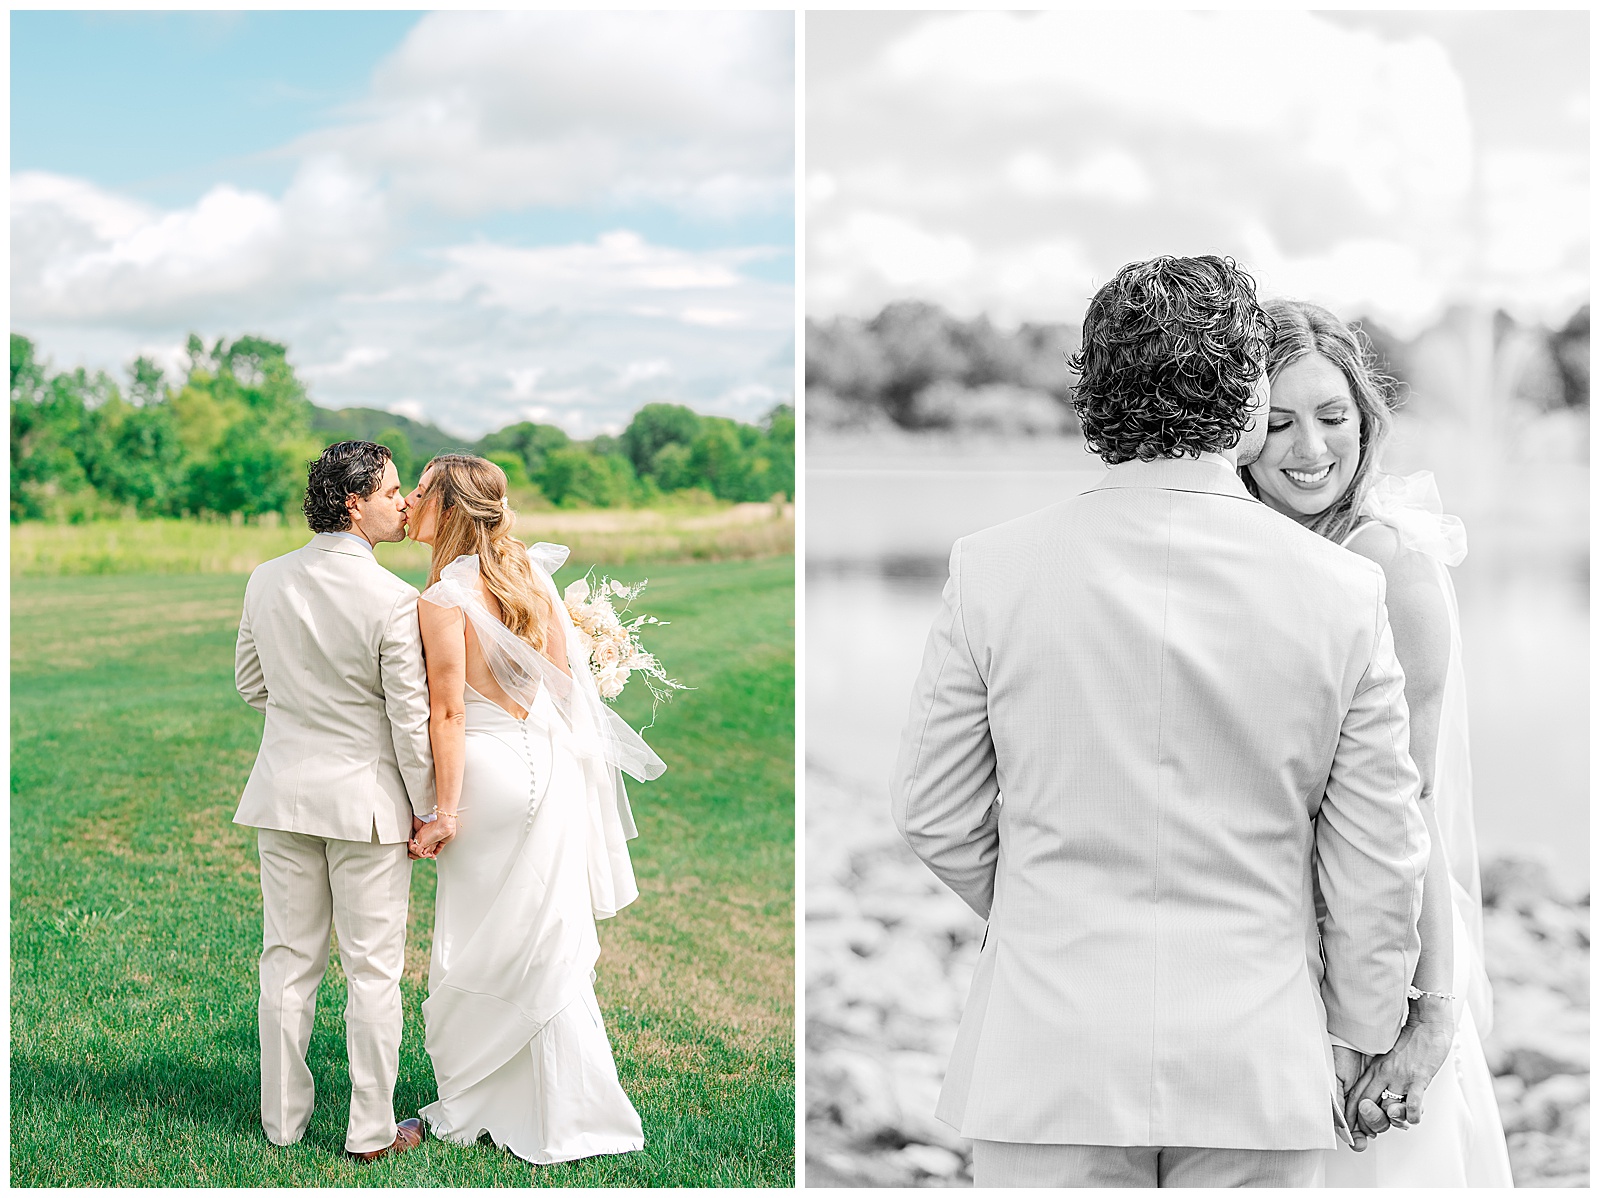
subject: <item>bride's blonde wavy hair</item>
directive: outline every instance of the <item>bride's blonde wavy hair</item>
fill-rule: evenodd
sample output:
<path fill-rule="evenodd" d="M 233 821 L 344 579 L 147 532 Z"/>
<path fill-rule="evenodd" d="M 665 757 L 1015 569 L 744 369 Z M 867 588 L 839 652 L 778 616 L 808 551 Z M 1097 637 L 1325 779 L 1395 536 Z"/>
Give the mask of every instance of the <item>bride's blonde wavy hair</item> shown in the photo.
<path fill-rule="evenodd" d="M 533 576 L 525 546 L 511 535 L 516 518 L 506 499 L 507 481 L 502 469 L 484 458 L 463 454 L 442 454 L 432 459 L 424 469 L 436 471 L 424 502 L 433 506 L 437 514 L 428 585 L 438 582 L 444 567 L 463 555 L 478 554 L 480 575 L 487 590 L 500 604 L 502 622 L 517 636 L 540 651 L 544 648 L 546 622 L 552 613 L 552 602 Z"/>

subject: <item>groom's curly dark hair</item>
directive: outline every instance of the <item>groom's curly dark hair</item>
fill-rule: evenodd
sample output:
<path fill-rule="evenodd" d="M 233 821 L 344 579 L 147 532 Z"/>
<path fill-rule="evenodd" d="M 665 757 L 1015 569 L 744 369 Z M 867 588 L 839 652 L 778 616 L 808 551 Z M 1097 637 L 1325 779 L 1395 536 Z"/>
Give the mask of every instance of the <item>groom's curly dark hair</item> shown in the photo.
<path fill-rule="evenodd" d="M 303 507 L 310 529 L 318 533 L 350 530 L 351 522 L 346 500 L 351 494 L 365 499 L 376 490 L 392 454 L 386 446 L 367 441 L 356 440 L 337 443 L 327 447 L 316 461 L 309 463 L 307 487 Z"/>
<path fill-rule="evenodd" d="M 1089 445 L 1107 464 L 1191 455 L 1234 447 L 1247 425 L 1253 388 L 1264 370 L 1273 325 L 1256 298 L 1254 281 L 1230 258 L 1209 255 L 1188 258 L 1165 256 L 1126 265 L 1094 295 L 1084 320 L 1081 350 L 1067 360 L 1069 368 L 1079 373 L 1073 403 Z"/>

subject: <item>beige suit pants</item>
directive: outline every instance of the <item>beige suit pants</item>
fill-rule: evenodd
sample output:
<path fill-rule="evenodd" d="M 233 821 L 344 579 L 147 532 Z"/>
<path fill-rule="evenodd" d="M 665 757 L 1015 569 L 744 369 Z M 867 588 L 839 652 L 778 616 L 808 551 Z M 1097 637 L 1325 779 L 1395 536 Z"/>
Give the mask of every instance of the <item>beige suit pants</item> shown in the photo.
<path fill-rule="evenodd" d="M 1316 1150 L 1259 1150 L 1192 1147 L 1129 1147 L 1090 1145 L 1031 1144 L 984 1140 L 974 1140 L 974 1187 L 1155 1188 L 1238 1187 L 1311 1188 L 1321 1186 L 1324 1154 Z"/>
<path fill-rule="evenodd" d="M 265 942 L 260 960 L 261 1112 L 266 1138 L 277 1144 L 293 1144 L 303 1136 L 314 1105 L 315 1086 L 306 1060 L 319 986 L 328 962 L 331 929 L 337 928 L 341 962 L 347 978 L 346 1036 L 352 1092 L 345 1148 L 352 1153 L 370 1151 L 391 1145 L 397 1132 L 393 1103 L 403 1019 L 399 982 L 403 968 L 411 864 L 403 844 L 361 843 L 258 828 Z"/>

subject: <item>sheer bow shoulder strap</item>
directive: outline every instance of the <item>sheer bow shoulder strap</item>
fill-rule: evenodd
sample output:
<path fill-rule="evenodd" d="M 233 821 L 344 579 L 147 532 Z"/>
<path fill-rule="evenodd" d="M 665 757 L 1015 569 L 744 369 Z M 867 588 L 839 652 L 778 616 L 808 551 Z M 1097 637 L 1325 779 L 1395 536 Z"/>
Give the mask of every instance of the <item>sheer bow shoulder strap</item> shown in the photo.
<path fill-rule="evenodd" d="M 479 589 L 479 556 L 462 555 L 444 567 L 439 580 L 421 596 L 435 605 L 460 608 L 472 623 L 489 668 L 509 696 L 529 711 L 543 688 L 573 733 L 573 749 L 579 756 L 597 759 L 642 781 L 663 774 L 666 766 L 642 738 L 603 703 L 588 667 L 587 656 L 551 574 L 567 560 L 567 547 L 541 542 L 527 551 L 534 578 L 552 604 L 570 675 L 508 629 L 484 604 Z"/>
<path fill-rule="evenodd" d="M 1394 529 L 1402 546 L 1420 552 L 1449 566 L 1459 565 L 1468 552 L 1464 526 L 1458 517 L 1444 514 L 1433 473 L 1421 471 L 1406 476 L 1380 475 L 1369 491 L 1362 504 L 1362 515 L 1379 521 Z"/>
<path fill-rule="evenodd" d="M 547 688 L 554 704 L 569 720 L 574 688 L 570 678 L 529 644 L 518 637 L 488 610 L 479 590 L 479 558 L 474 554 L 459 557 L 445 566 L 438 581 L 423 593 L 422 598 L 436 606 L 460 608 L 473 626 L 486 662 L 495 678 L 511 699 L 525 710 L 531 710 L 542 688 Z"/>

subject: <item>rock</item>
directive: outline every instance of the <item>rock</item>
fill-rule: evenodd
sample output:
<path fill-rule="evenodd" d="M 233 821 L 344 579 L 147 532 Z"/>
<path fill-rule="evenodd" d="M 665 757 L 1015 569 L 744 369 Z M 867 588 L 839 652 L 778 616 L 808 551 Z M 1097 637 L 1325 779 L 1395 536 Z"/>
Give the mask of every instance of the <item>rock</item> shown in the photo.
<path fill-rule="evenodd" d="M 945 1063 L 944 1058 L 927 1052 L 902 1051 L 889 1055 L 887 1063 L 903 1121 L 901 1131 L 908 1138 L 960 1153 L 968 1145 L 953 1128 L 937 1119 L 935 1112 L 941 1088 Z"/>
<path fill-rule="evenodd" d="M 1581 1173 L 1587 1178 L 1589 1150 L 1587 1140 L 1580 1145 L 1537 1130 L 1508 1134 L 1507 1142 L 1512 1164 L 1514 1181 L 1520 1187 L 1549 1185 L 1545 1178 L 1566 1178 Z"/>
<path fill-rule="evenodd" d="M 1588 1010 L 1573 1005 L 1561 994 L 1543 985 L 1504 981 L 1495 987 L 1495 1028 L 1483 1047 L 1493 1074 L 1515 1073 L 1527 1084 L 1534 1085 L 1548 1077 L 1563 1073 L 1579 1074 L 1588 1073 Z"/>
<path fill-rule="evenodd" d="M 808 1082 L 820 1085 L 828 1100 L 824 1105 L 836 1114 L 836 1121 L 856 1139 L 869 1139 L 895 1130 L 900 1123 L 901 1114 L 888 1073 L 880 1062 L 854 1049 L 839 1048 L 823 1053 L 808 1072 Z"/>
<path fill-rule="evenodd" d="M 812 885 L 808 881 L 805 908 L 808 942 L 811 922 L 845 917 L 856 914 L 854 900 L 848 891 L 837 886 L 825 885 Z"/>
<path fill-rule="evenodd" d="M 1519 1102 L 1527 1089 L 1526 1083 L 1514 1074 L 1509 1073 L 1493 1078 L 1493 1084 L 1497 1100 L 1502 1110 Z"/>
<path fill-rule="evenodd" d="M 865 1004 L 852 1004 L 844 1007 L 840 1010 L 835 1026 L 841 1031 L 857 1039 L 870 1041 L 877 1038 L 883 1028 L 884 1020 L 882 1010 L 877 1006 Z"/>
<path fill-rule="evenodd" d="M 1482 898 L 1486 908 L 1526 908 L 1541 900 L 1562 898 L 1547 865 L 1541 861 L 1527 857 L 1503 856 L 1483 863 L 1480 870 Z"/>
<path fill-rule="evenodd" d="M 1555 1075 L 1586 1071 L 1588 1066 L 1587 1042 L 1575 1043 L 1557 1037 L 1548 1037 L 1539 1042 L 1522 1044 L 1509 1051 L 1510 1070 L 1531 1087 Z"/>
<path fill-rule="evenodd" d="M 1552 1133 L 1561 1125 L 1567 1113 L 1576 1108 L 1587 1108 L 1589 1093 L 1589 1082 L 1587 1076 L 1580 1077 L 1568 1073 L 1552 1076 L 1529 1088 L 1519 1103 L 1514 1117 L 1506 1121 L 1506 1133 L 1526 1131 Z"/>
<path fill-rule="evenodd" d="M 911 1143 L 902 1148 L 897 1155 L 899 1159 L 918 1172 L 934 1177 L 951 1178 L 962 1172 L 967 1165 L 962 1157 L 947 1149 L 923 1143 Z"/>

